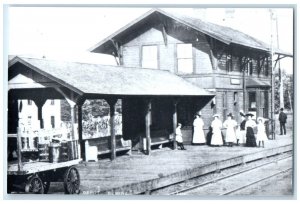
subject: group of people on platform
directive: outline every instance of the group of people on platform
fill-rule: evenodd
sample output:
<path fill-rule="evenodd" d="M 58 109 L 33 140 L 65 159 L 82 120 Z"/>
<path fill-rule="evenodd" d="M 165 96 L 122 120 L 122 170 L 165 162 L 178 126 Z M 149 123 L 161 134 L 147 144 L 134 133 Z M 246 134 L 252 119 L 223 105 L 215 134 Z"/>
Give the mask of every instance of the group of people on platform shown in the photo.
<path fill-rule="evenodd" d="M 240 111 L 241 121 L 240 125 L 234 120 L 234 116 L 230 112 L 227 117 L 223 124 L 220 119 L 220 115 L 218 114 L 213 115 L 213 120 L 211 124 L 209 132 L 206 139 L 203 129 L 204 123 L 201 117 L 201 112 L 195 115 L 195 118 L 193 124 L 193 135 L 192 144 L 197 145 L 195 144 L 202 145 L 207 144 L 213 146 L 221 146 L 226 145 L 232 148 L 234 144 L 238 145 L 243 144 L 248 147 L 264 147 L 265 140 L 268 140 L 265 127 L 265 120 L 261 117 L 257 117 L 257 124 L 252 118 L 254 115 L 251 113 L 244 114 L 243 111 Z M 176 131 L 176 140 L 178 145 L 180 149 L 185 150 L 185 147 L 183 146 L 183 142 L 181 130 L 182 124 L 178 123 Z M 222 132 L 222 128 L 227 129 L 223 138 Z M 254 133 L 254 128 L 257 128 L 257 134 Z"/>

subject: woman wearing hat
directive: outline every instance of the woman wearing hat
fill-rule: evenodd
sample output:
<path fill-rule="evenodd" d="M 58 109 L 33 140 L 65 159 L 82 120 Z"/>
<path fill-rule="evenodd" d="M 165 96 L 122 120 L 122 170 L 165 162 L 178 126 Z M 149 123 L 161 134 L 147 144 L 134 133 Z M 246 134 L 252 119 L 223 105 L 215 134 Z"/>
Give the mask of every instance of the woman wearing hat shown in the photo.
<path fill-rule="evenodd" d="M 196 113 L 195 119 L 193 123 L 193 126 L 194 128 L 192 144 L 205 144 L 206 142 L 206 141 L 203 129 L 204 123 L 201 117 L 201 113 L 200 111 L 197 115 Z"/>
<path fill-rule="evenodd" d="M 259 144 L 258 143 L 259 148 L 262 142 L 262 146 L 264 149 L 264 141 L 268 140 L 265 129 L 264 120 L 262 117 L 258 117 L 257 120 L 258 123 L 257 128 L 257 140 Z"/>
<path fill-rule="evenodd" d="M 248 113 L 246 114 L 247 120 L 245 125 L 246 133 L 246 146 L 249 147 L 256 147 L 257 145 L 256 146 L 256 141 L 254 133 L 253 128 L 256 127 L 256 124 L 254 120 L 252 120 L 253 113 L 252 115 L 252 113 Z"/>
<path fill-rule="evenodd" d="M 224 124 L 223 122 L 223 127 L 226 128 L 226 135 L 225 140 L 228 145 L 228 146 L 232 147 L 233 145 L 233 143 L 235 143 L 237 139 L 236 138 L 235 128 L 237 127 L 237 123 L 234 119 L 233 121 L 233 117 L 232 113 L 229 113 L 227 116 L 227 120 L 225 120 Z"/>
<path fill-rule="evenodd" d="M 241 109 L 240 112 L 241 120 L 242 122 L 240 124 L 236 133 L 237 137 L 237 145 L 241 144 L 245 144 L 246 142 L 246 132 L 245 128 L 246 120 L 244 112 Z"/>
<path fill-rule="evenodd" d="M 212 130 L 212 132 L 211 145 L 215 146 L 219 146 L 223 145 L 223 141 L 221 132 L 222 124 L 221 120 L 219 118 L 219 114 L 217 114 L 213 115 L 213 117 L 214 119 L 211 124 Z"/>

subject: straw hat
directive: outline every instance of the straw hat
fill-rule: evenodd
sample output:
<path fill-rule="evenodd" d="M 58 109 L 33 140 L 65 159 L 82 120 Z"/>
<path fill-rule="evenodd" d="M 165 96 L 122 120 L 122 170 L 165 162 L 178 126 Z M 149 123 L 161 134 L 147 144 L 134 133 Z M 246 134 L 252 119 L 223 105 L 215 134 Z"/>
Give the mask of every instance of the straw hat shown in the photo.
<path fill-rule="evenodd" d="M 262 120 L 263 124 L 265 120 L 263 119 L 265 118 L 259 117 L 257 118 L 257 122 L 259 122 L 259 120 Z"/>
<path fill-rule="evenodd" d="M 220 115 L 218 114 L 214 114 L 213 117 L 218 117 L 219 119 Z"/>

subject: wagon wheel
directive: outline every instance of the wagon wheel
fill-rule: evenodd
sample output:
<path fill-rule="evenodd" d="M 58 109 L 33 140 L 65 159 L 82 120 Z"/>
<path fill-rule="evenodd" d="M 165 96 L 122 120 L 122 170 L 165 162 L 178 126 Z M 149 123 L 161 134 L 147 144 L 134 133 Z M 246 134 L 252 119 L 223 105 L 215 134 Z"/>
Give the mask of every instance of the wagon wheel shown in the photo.
<path fill-rule="evenodd" d="M 44 194 L 47 194 L 49 190 L 50 186 L 50 181 L 45 181 L 43 182 L 44 188 Z"/>
<path fill-rule="evenodd" d="M 64 185 L 65 193 L 68 194 L 72 194 L 79 193 L 80 180 L 80 176 L 78 170 L 74 167 L 69 167 L 66 171 L 64 177 Z"/>
<path fill-rule="evenodd" d="M 42 180 L 36 175 L 29 177 L 28 181 L 26 183 L 25 187 L 25 191 L 26 193 L 43 194 L 44 192 L 44 186 Z"/>

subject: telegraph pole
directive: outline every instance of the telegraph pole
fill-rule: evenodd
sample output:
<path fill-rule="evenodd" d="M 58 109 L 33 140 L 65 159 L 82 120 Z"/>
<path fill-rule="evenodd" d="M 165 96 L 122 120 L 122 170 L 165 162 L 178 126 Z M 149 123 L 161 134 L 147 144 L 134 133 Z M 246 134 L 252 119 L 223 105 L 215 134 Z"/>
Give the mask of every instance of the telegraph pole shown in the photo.
<path fill-rule="evenodd" d="M 275 62 L 273 59 L 274 52 L 273 45 L 273 20 L 274 14 L 271 8 L 270 10 L 269 8 L 271 20 L 271 48 L 270 52 L 271 56 L 270 55 L 272 64 L 271 67 L 271 124 L 272 132 L 271 130 L 272 138 L 273 139 L 275 140 L 275 105 L 275 87 L 274 78 Z"/>
<path fill-rule="evenodd" d="M 280 64 L 280 60 L 278 60 L 278 70 L 280 78 L 279 77 L 280 82 L 279 91 L 279 104 L 280 104 L 279 108 L 284 108 L 284 96 L 283 83 L 282 70 Z M 278 25 L 278 20 L 277 15 L 274 15 L 275 20 L 276 24 L 276 32 L 277 44 L 277 48 L 279 48 L 279 42 Z"/>

